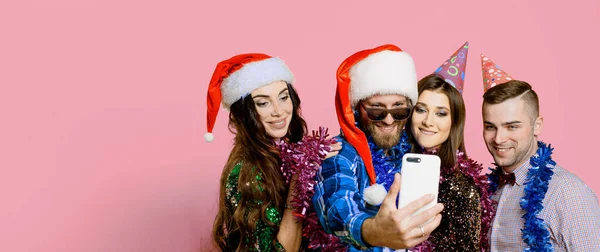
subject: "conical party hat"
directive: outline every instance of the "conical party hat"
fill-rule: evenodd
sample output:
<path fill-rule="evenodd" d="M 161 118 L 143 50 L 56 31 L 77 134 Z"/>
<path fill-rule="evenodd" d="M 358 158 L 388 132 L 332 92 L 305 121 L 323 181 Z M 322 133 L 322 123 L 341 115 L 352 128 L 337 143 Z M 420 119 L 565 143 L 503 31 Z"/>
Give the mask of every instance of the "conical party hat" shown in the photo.
<path fill-rule="evenodd" d="M 496 64 L 483 54 L 481 54 L 482 73 L 483 77 L 484 91 L 486 91 L 491 88 L 499 84 L 507 82 L 514 79 L 504 71 Z"/>
<path fill-rule="evenodd" d="M 447 82 L 453 86 L 462 94 L 464 84 L 466 68 L 469 43 L 468 41 L 464 44 L 449 58 L 439 67 L 436 69 L 434 73 L 442 76 L 445 80 Z"/>

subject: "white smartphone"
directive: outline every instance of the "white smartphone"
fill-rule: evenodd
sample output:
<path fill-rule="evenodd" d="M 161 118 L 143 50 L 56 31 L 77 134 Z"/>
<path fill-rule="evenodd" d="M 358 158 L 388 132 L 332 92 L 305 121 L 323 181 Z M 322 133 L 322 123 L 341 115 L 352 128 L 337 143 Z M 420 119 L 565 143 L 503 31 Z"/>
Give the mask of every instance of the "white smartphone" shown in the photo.
<path fill-rule="evenodd" d="M 435 194 L 435 199 L 434 200 L 414 213 L 412 216 L 416 215 L 434 206 L 438 200 L 438 195 L 440 175 L 440 158 L 436 155 L 422 154 L 408 153 L 403 156 L 401 174 L 401 186 L 399 194 L 399 208 L 406 206 L 415 200 L 427 194 Z"/>

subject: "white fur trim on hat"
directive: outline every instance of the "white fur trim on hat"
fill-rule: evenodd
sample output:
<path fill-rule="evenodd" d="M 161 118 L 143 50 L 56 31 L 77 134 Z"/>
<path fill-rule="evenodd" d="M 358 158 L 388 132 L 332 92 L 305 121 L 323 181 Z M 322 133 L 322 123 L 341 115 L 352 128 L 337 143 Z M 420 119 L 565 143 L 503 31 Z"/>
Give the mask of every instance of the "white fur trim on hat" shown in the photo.
<path fill-rule="evenodd" d="M 418 99 L 417 77 L 414 62 L 411 56 L 407 52 L 385 50 L 380 52 L 374 53 L 352 66 L 349 71 L 350 81 L 350 94 L 351 102 L 353 107 L 361 100 L 379 94 L 398 94 L 408 97 L 414 105 Z"/>
<path fill-rule="evenodd" d="M 293 74 L 283 60 L 276 58 L 270 58 L 259 61 L 251 62 L 246 64 L 223 80 L 221 85 L 222 101 L 223 108 L 229 109 L 232 104 L 241 98 L 243 98 L 254 90 L 263 86 L 279 81 L 284 81 L 290 84 L 293 84 L 294 80 Z"/>
<path fill-rule="evenodd" d="M 366 188 L 364 192 L 363 198 L 366 202 L 370 204 L 370 205 L 377 206 L 382 204 L 387 194 L 387 192 L 383 185 L 379 184 L 375 184 Z"/>

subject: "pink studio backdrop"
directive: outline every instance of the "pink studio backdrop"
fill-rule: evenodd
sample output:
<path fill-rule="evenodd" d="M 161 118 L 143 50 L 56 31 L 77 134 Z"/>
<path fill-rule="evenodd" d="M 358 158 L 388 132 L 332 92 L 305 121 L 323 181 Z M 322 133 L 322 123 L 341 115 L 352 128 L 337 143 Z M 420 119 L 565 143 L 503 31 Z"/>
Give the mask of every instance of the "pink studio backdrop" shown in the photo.
<path fill-rule="evenodd" d="M 295 73 L 305 116 L 312 130 L 323 125 L 338 133 L 333 100 L 335 89 L 335 71 L 343 59 L 356 51 L 388 43 L 396 44 L 414 56 L 420 77 L 430 73 L 468 39 L 470 47 L 464 95 L 467 105 L 466 141 L 470 156 L 488 166 L 491 159 L 482 141 L 481 106 L 482 87 L 479 54 L 484 53 L 514 77 L 530 82 L 540 95 L 545 125 L 541 138 L 556 147 L 555 161 L 581 177 L 598 194 L 600 190 L 595 148 L 599 139 L 592 121 L 598 115 L 592 105 L 597 99 L 596 78 L 600 39 L 595 32 L 600 21 L 600 2 L 591 0 L 569 4 L 562 1 L 451 1 L 435 3 L 428 1 L 382 1 L 368 4 L 364 1 L 244 1 L 68 0 L 25 0 L 0 2 L 0 166 L 2 170 L 0 186 L 0 251 L 201 251 L 211 249 L 210 232 L 216 208 L 220 173 L 231 146 L 232 135 L 226 130 L 227 115 L 224 111 L 218 116 L 213 144 L 204 143 L 207 85 L 217 62 L 238 53 L 263 52 L 284 58 Z"/>

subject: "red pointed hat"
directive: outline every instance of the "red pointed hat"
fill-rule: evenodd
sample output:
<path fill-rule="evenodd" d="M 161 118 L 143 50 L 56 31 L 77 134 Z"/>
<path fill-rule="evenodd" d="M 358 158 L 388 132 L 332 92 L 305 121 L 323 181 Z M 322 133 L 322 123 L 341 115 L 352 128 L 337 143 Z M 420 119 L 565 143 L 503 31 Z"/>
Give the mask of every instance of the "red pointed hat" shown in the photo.
<path fill-rule="evenodd" d="M 435 71 L 434 73 L 439 75 L 444 78 L 446 82 L 447 82 L 453 86 L 462 94 L 464 87 L 464 83 L 466 70 L 468 51 L 469 44 L 468 41 L 464 44 L 439 67 Z"/>
<path fill-rule="evenodd" d="M 483 54 L 481 54 L 482 74 L 483 76 L 484 92 L 493 87 L 499 84 L 501 84 L 514 79 L 504 71 L 496 64 Z"/>
<path fill-rule="evenodd" d="M 232 104 L 238 100 L 243 98 L 254 90 L 263 86 L 279 81 L 284 81 L 292 85 L 294 81 L 293 74 L 283 60 L 264 54 L 254 53 L 236 55 L 231 58 L 218 63 L 209 84 L 207 94 L 207 132 L 205 135 L 205 140 L 210 143 L 214 138 L 212 132 L 221 103 L 225 109 L 229 109 Z"/>
<path fill-rule="evenodd" d="M 384 45 L 378 47 L 357 52 L 342 62 L 337 71 L 337 85 L 335 103 L 338 120 L 345 138 L 357 151 L 364 162 L 371 185 L 365 191 L 365 201 L 373 205 L 380 205 L 386 194 L 384 187 L 376 182 L 376 176 L 366 136 L 363 131 L 356 127 L 353 110 L 360 100 L 379 94 L 399 94 L 405 96 L 411 100 L 414 105 L 418 96 L 416 71 L 412 56 L 393 45 Z"/>

